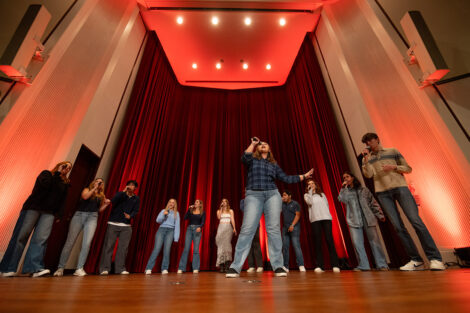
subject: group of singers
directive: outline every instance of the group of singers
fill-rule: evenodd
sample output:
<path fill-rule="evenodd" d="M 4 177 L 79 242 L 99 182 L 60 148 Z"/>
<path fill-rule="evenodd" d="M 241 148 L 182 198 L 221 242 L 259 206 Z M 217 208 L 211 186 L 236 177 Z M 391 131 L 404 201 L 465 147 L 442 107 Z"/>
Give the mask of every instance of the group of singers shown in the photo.
<path fill-rule="evenodd" d="M 300 204 L 293 199 L 290 190 L 278 191 L 275 180 L 290 184 L 306 181 L 306 188 L 304 197 L 313 234 L 316 259 L 315 272 L 320 273 L 325 270 L 322 252 L 322 238 L 325 238 L 333 272 L 341 272 L 332 236 L 332 219 L 327 199 L 319 183 L 312 179 L 313 169 L 301 175 L 286 175 L 277 163 L 267 143 L 253 136 L 241 159 L 247 170 L 245 197 L 241 202 L 240 208 L 243 212 L 243 220 L 232 261 L 232 236 L 237 235 L 234 214 L 227 199 L 222 199 L 217 214 L 219 224 L 215 239 L 217 247 L 217 265 L 228 278 L 238 277 L 247 258 L 249 266 L 248 272 L 263 272 L 263 265 L 259 240 L 259 222 L 264 213 L 271 265 L 275 276 L 284 277 L 289 270 L 289 249 L 292 242 L 299 271 L 306 272 L 300 242 Z M 346 205 L 346 219 L 358 260 L 356 271 L 367 271 L 371 269 L 364 245 L 364 231 L 369 242 L 377 270 L 389 270 L 376 225 L 387 217 L 394 227 L 410 259 L 400 270 L 411 271 L 424 269 L 424 263 L 400 216 L 397 206 L 397 201 L 417 234 L 432 270 L 445 270 L 445 265 L 432 237 L 419 215 L 416 203 L 407 185 L 404 174 L 411 172 L 411 168 L 397 149 L 382 147 L 378 136 L 374 133 L 366 133 L 361 140 L 366 146 L 363 152 L 362 171 L 365 177 L 373 178 L 377 201 L 369 189 L 363 186 L 354 174 L 346 171 L 342 176 L 343 184 L 337 199 Z M 131 219 L 139 212 L 140 199 L 135 193 L 138 183 L 134 180 L 128 181 L 124 190 L 116 193 L 110 201 L 104 194 L 104 179 L 98 178 L 82 191 L 80 204 L 71 221 L 66 241 L 61 253 L 58 268 L 53 275 L 61 277 L 79 233 L 83 231 L 83 239 L 74 276 L 83 276 L 87 274 L 83 269 L 97 225 L 98 214 L 112 204 L 100 260 L 99 271 L 101 275 L 109 275 L 115 243 L 119 239 L 115 257 L 115 274 L 129 274 L 125 266 L 128 246 L 132 235 Z M 15 276 L 27 242 L 31 236 L 22 271 L 38 277 L 50 274 L 50 270 L 45 268 L 43 260 L 47 241 L 55 221 L 63 215 L 64 202 L 69 188 L 68 176 L 73 163 L 65 161 L 59 163 L 51 170 L 44 170 L 37 178 L 32 192 L 24 204 L 6 251 L 0 264 L 0 271 L 4 277 Z M 157 258 L 163 248 L 161 274 L 168 274 L 172 242 L 179 242 L 180 232 L 180 219 L 176 199 L 170 199 L 164 209 L 159 212 L 156 221 L 160 225 L 155 235 L 154 247 L 145 268 L 145 274 L 151 274 Z M 188 209 L 184 217 L 188 224 L 185 234 L 184 249 L 178 265 L 178 274 L 186 271 L 189 253 L 193 244 L 192 267 L 193 273 L 198 273 L 200 267 L 199 246 L 206 217 L 202 200 L 197 200 Z M 281 230 L 281 212 L 283 225 Z"/>

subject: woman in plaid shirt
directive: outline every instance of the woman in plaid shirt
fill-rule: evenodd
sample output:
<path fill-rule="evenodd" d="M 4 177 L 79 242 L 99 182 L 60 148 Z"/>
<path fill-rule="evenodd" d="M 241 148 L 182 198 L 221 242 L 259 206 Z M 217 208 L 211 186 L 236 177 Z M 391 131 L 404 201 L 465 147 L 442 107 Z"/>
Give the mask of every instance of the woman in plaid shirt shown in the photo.
<path fill-rule="evenodd" d="M 295 175 L 289 176 L 284 173 L 275 160 L 270 150 L 269 146 L 266 142 L 262 142 L 256 137 L 252 137 L 251 142 L 242 157 L 242 163 L 247 167 L 247 182 L 245 196 L 243 221 L 236 247 L 234 260 L 226 274 L 227 278 L 238 277 L 250 249 L 251 244 L 262 214 L 264 213 L 266 222 L 266 229 L 268 236 L 268 244 L 270 255 L 270 261 L 276 276 L 288 276 L 283 267 L 282 246 L 282 242 L 280 230 L 280 215 L 282 207 L 282 199 L 274 180 L 280 180 L 286 183 L 297 183 L 312 176 L 313 169 L 302 175 Z"/>

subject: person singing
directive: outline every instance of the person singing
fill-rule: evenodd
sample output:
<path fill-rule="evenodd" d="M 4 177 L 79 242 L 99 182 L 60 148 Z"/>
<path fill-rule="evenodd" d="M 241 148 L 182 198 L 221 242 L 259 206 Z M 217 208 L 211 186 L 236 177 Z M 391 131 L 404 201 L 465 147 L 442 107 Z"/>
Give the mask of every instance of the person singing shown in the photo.
<path fill-rule="evenodd" d="M 219 225 L 217 231 L 216 237 L 217 253 L 217 257 L 216 266 L 220 267 L 220 272 L 226 272 L 232 260 L 232 246 L 231 244 L 232 236 L 237 234 L 236 229 L 233 210 L 230 207 L 229 203 L 227 199 L 222 199 L 219 210 L 217 210 L 217 216 L 219 220 Z"/>
<path fill-rule="evenodd" d="M 163 245 L 163 258 L 161 266 L 161 274 L 168 274 L 172 242 L 178 242 L 180 234 L 180 218 L 177 209 L 177 201 L 174 199 L 170 199 L 167 204 L 166 208 L 161 211 L 158 215 L 156 221 L 160 226 L 155 236 L 155 245 L 150 257 L 146 266 L 145 274 L 150 275 L 157 259 Z"/>
<path fill-rule="evenodd" d="M 241 160 L 247 169 L 247 181 L 245 194 L 243 222 L 238 240 L 236 246 L 234 260 L 226 274 L 227 278 L 239 277 L 240 272 L 249 252 L 255 232 L 259 224 L 261 216 L 264 213 L 266 221 L 266 229 L 268 237 L 268 244 L 271 264 L 274 271 L 274 275 L 280 277 L 284 277 L 288 275 L 283 266 L 282 245 L 282 241 L 280 229 L 280 218 L 282 203 L 281 197 L 274 180 L 280 180 L 288 184 L 297 183 L 309 177 L 313 174 L 313 168 L 304 174 L 289 176 L 284 173 L 275 160 L 267 142 L 261 142 L 257 137 L 253 137 L 250 144 L 244 153 Z"/>
<path fill-rule="evenodd" d="M 70 223 L 68 235 L 64 246 L 61 253 L 59 264 L 54 276 L 63 276 L 65 266 L 74 245 L 79 234 L 83 229 L 83 238 L 76 271 L 74 273 L 75 276 L 84 276 L 87 274 L 83 268 L 85 264 L 93 237 L 97 226 L 98 213 L 104 211 L 111 202 L 104 194 L 104 181 L 100 178 L 96 178 L 89 186 L 88 188 L 84 188 L 81 194 L 81 199 L 78 210 L 75 213 Z"/>
<path fill-rule="evenodd" d="M 199 249 L 202 232 L 201 234 L 205 221 L 205 213 L 203 209 L 203 202 L 200 200 L 196 200 L 194 204 L 195 205 L 191 205 L 185 215 L 185 220 L 189 220 L 189 223 L 186 229 L 185 244 L 183 252 L 181 256 L 177 274 L 183 273 L 186 269 L 187 261 L 189 253 L 191 247 L 191 243 L 193 243 L 193 249 L 192 264 L 193 274 L 199 273 L 200 261 Z"/>

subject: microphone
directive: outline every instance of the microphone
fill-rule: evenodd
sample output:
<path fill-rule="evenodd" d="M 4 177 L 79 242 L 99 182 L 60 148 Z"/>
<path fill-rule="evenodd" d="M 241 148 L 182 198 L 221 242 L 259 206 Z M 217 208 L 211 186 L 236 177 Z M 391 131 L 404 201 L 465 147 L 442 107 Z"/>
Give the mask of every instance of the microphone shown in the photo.
<path fill-rule="evenodd" d="M 190 205 L 189 208 L 195 208 L 195 205 Z"/>

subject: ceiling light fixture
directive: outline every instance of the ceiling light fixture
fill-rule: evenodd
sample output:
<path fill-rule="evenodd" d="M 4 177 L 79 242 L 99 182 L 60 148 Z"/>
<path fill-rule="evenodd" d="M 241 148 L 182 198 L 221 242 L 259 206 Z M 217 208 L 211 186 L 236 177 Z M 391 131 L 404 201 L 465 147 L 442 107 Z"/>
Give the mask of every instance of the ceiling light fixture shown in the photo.
<path fill-rule="evenodd" d="M 184 22 L 183 17 L 179 16 L 178 16 L 176 20 L 178 24 L 183 24 L 183 20 Z"/>
<path fill-rule="evenodd" d="M 247 63 L 243 63 L 243 69 L 246 69 L 244 70 L 248 69 L 248 64 Z"/>
<path fill-rule="evenodd" d="M 221 63 L 217 63 L 216 66 L 217 69 L 221 69 L 222 66 Z"/>
<path fill-rule="evenodd" d="M 247 25 L 247 26 L 251 25 L 252 21 L 250 17 L 246 17 L 244 20 L 245 25 Z"/>
<path fill-rule="evenodd" d="M 286 19 L 284 18 L 280 18 L 279 22 L 280 26 L 285 26 L 286 24 Z"/>
<path fill-rule="evenodd" d="M 195 63 L 193 63 L 192 66 L 193 69 L 197 69 L 197 64 Z"/>
<path fill-rule="evenodd" d="M 213 18 L 212 16 L 211 23 L 214 25 L 218 25 L 219 23 L 219 18 L 215 16 Z"/>
<path fill-rule="evenodd" d="M 266 67 L 267 70 L 270 70 L 271 69 L 271 65 L 269 64 L 267 64 Z"/>

